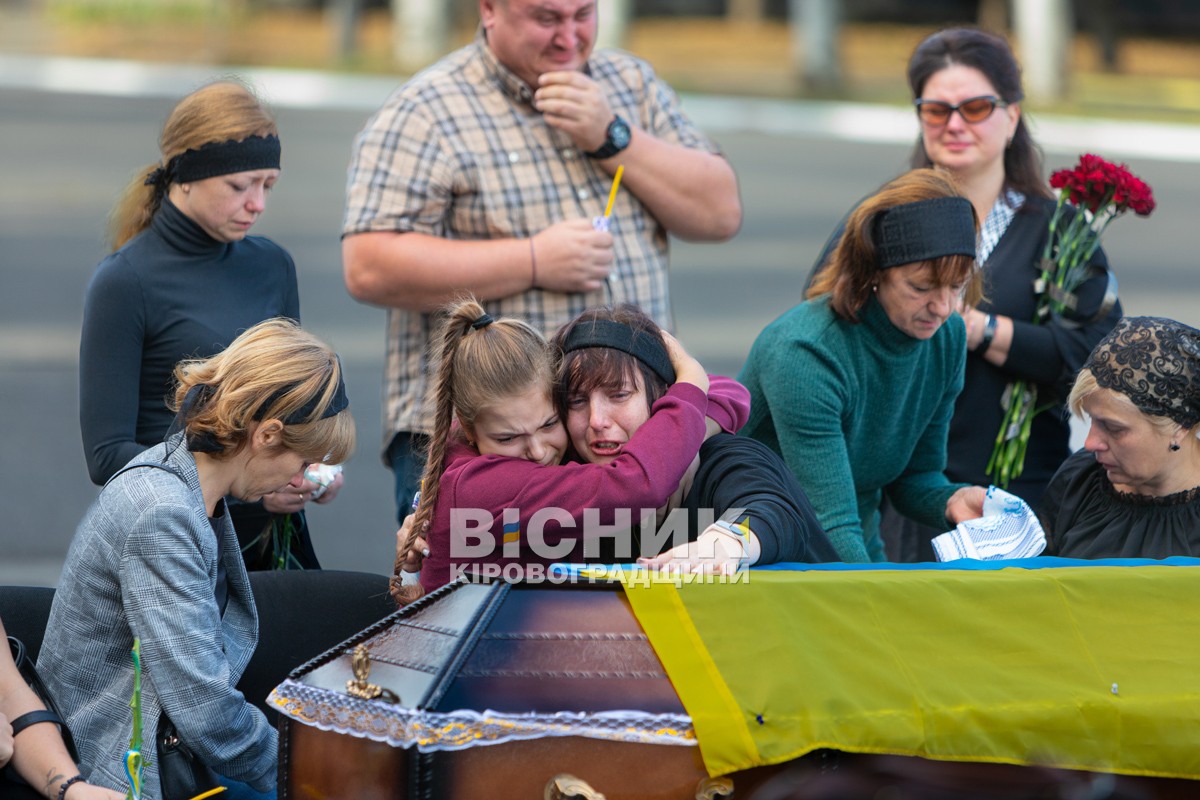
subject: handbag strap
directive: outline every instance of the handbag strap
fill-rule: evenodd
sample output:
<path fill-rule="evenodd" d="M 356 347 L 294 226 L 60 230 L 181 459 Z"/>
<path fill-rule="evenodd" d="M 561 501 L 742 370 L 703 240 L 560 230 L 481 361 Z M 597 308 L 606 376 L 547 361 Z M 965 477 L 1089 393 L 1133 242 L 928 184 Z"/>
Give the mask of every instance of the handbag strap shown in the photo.
<path fill-rule="evenodd" d="M 18 671 L 41 701 L 45 707 L 45 711 L 35 711 L 20 716 L 12 721 L 13 735 L 31 725 L 43 722 L 52 722 L 58 726 L 63 740 L 72 758 L 77 764 L 79 760 L 78 751 L 72 733 L 59 712 L 51 695 L 37 671 L 36 666 L 28 656 L 28 652 L 23 642 L 15 637 L 8 636 L 9 646 Z M 128 465 L 119 470 L 105 483 L 105 488 L 118 475 L 135 468 L 142 467 L 156 468 L 173 474 L 186 484 L 186 479 L 179 471 L 168 465 L 150 462 L 141 464 Z"/>
<path fill-rule="evenodd" d="M 21 640 L 14 636 L 7 635 L 12 659 L 20 672 L 22 663 L 28 659 L 27 651 L 25 646 Z"/>
<path fill-rule="evenodd" d="M 154 468 L 170 473 L 174 475 L 187 485 L 187 480 L 178 470 L 168 464 L 151 462 L 145 462 L 143 463 L 127 465 L 116 472 L 106 481 L 102 490 L 108 486 L 116 477 L 124 473 L 141 467 Z"/>

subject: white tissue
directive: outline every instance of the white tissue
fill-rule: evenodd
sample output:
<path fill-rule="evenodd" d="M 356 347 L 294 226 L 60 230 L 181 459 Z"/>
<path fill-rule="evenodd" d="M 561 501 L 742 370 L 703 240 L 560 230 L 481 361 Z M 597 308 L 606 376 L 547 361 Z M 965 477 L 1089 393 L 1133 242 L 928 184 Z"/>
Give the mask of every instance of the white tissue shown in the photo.
<path fill-rule="evenodd" d="M 305 479 L 311 482 L 317 484 L 317 488 L 312 492 L 311 499 L 315 500 L 321 496 L 344 468 L 340 465 L 333 465 L 322 463 L 315 463 L 309 465 L 305 472 Z"/>
<path fill-rule="evenodd" d="M 1041 553 L 1046 547 L 1045 534 L 1035 514 L 1024 500 L 995 486 L 990 486 L 987 491 L 982 517 L 958 524 L 955 529 L 934 538 L 932 543 L 939 562 L 965 558 L 981 560 L 1012 559 L 1032 557 Z"/>

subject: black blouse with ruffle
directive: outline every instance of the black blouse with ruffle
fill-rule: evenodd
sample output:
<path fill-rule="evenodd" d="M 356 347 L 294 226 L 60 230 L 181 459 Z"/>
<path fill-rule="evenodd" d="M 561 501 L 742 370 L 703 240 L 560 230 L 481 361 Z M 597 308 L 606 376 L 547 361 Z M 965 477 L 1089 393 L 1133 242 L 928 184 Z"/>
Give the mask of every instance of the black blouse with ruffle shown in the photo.
<path fill-rule="evenodd" d="M 1066 460 L 1049 485 L 1039 508 L 1039 517 L 1047 537 L 1046 555 L 1087 559 L 1124 557 L 1160 559 L 1175 556 L 1200 556 L 1200 487 L 1161 497 L 1124 493 L 1115 489 L 1092 453 L 1082 450 Z"/>

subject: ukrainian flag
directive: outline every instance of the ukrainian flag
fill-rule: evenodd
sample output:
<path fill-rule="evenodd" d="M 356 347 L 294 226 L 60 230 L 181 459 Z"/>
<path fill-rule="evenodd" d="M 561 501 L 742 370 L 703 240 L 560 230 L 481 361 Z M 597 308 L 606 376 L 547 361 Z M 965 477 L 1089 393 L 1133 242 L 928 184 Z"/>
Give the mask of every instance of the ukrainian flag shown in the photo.
<path fill-rule="evenodd" d="M 626 584 L 626 594 L 693 721 L 705 765 L 712 776 L 793 759 L 817 748 L 920 756 L 940 760 L 1028 764 L 1153 776 L 1200 778 L 1200 559 L 1086 561 L 1040 558 L 1015 561 L 909 565 L 795 565 L 755 570 L 743 582 L 637 581 Z"/>
<path fill-rule="evenodd" d="M 502 537 L 502 543 L 507 544 L 519 542 L 520 538 L 520 523 L 515 521 L 503 524 Z"/>

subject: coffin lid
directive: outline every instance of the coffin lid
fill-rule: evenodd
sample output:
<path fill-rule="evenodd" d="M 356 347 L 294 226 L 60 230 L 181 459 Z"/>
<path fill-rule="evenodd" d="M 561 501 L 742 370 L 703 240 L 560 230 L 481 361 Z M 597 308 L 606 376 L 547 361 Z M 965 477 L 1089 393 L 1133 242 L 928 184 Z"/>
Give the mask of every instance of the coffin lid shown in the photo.
<path fill-rule="evenodd" d="M 645 743 L 695 745 L 693 728 L 662 666 L 618 586 L 613 585 L 571 586 L 455 582 L 419 599 L 295 670 L 272 694 L 268 702 L 293 720 L 328 730 L 431 751 L 549 736 L 579 736 Z M 400 702 L 355 697 L 347 692 L 347 682 L 356 679 L 351 659 L 358 645 L 365 646 L 371 662 L 368 682 L 396 695 Z"/>

